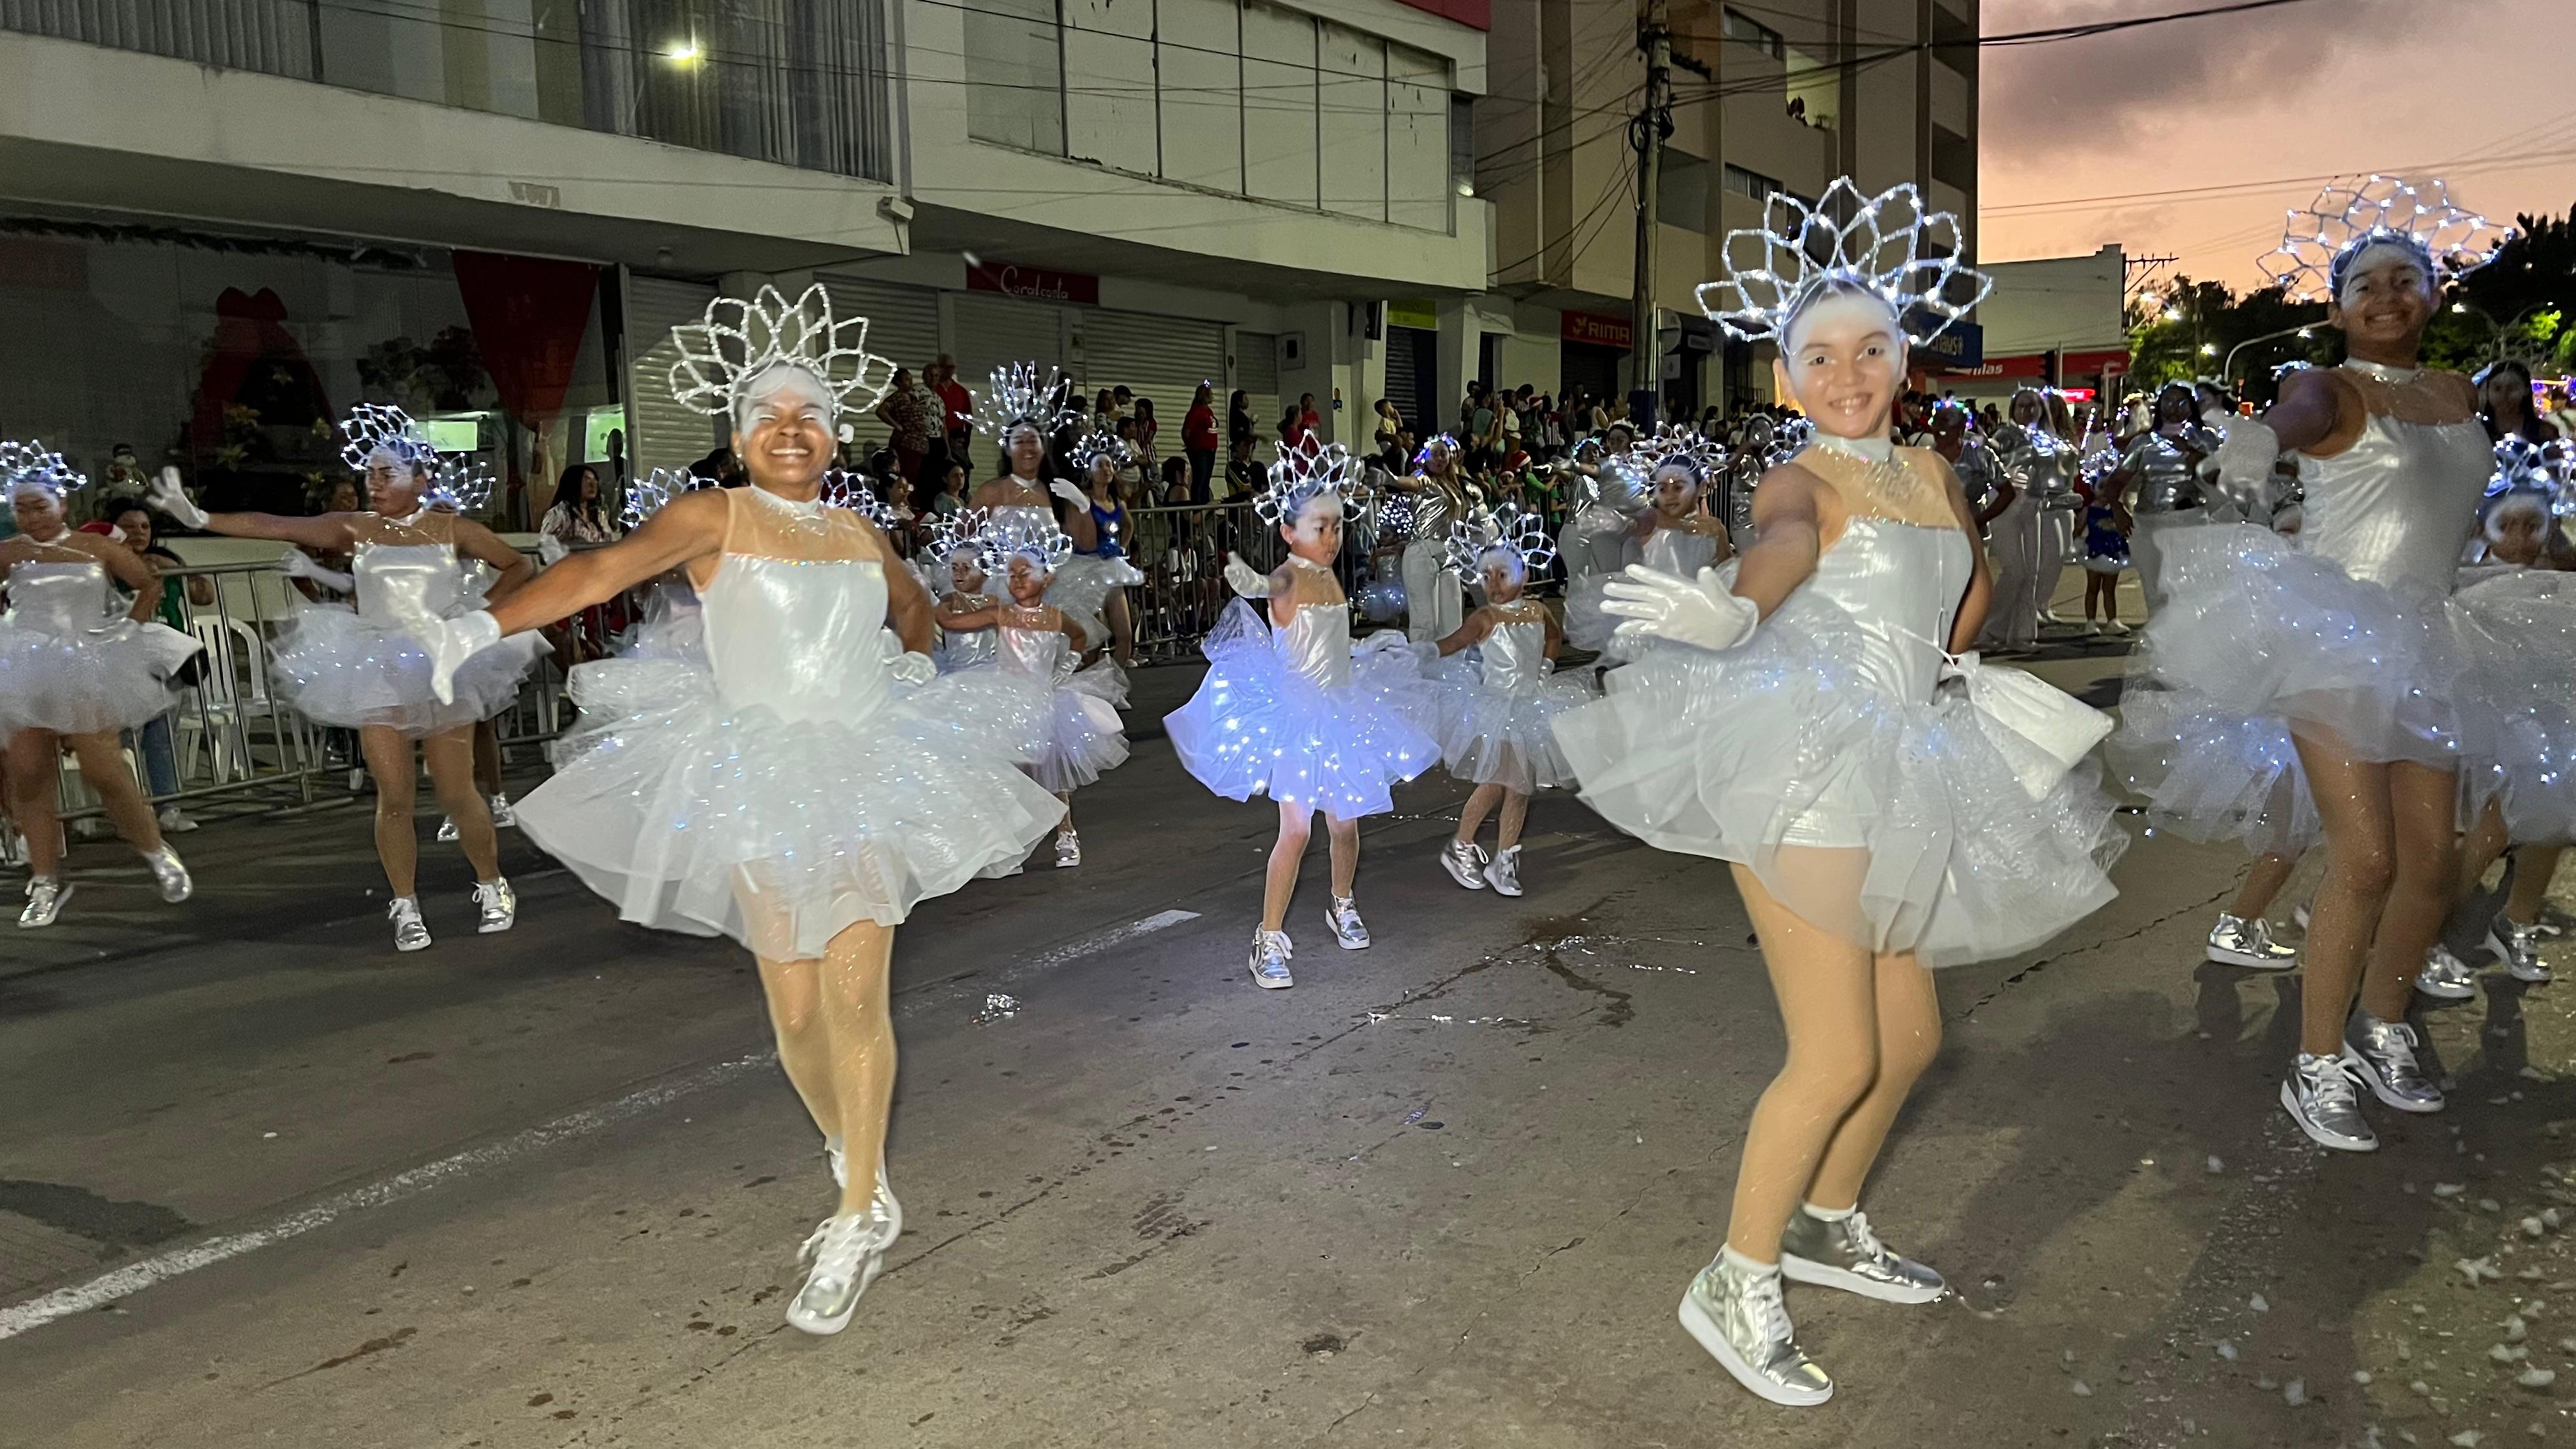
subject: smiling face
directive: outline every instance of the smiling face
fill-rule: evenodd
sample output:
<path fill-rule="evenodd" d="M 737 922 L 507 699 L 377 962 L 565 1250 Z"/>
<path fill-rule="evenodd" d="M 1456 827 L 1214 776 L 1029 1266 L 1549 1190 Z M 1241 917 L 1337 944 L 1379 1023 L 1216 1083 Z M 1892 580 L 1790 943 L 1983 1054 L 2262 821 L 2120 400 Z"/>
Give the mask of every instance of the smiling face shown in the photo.
<path fill-rule="evenodd" d="M 1689 512 L 1698 496 L 1698 481 L 1688 469 L 1677 464 L 1667 464 L 1657 469 L 1653 479 L 1653 505 L 1657 512 L 1668 518 L 1679 518 Z"/>
<path fill-rule="evenodd" d="M 1775 367 L 1776 381 L 1820 431 L 1842 438 L 1875 439 L 1887 437 L 1892 406 L 1903 381 L 1907 344 L 1895 311 L 1875 295 L 1848 291 L 1828 295 L 1809 304 L 1790 320 Z"/>
<path fill-rule="evenodd" d="M 1117 467 L 1107 455 L 1095 457 L 1090 468 L 1090 483 L 1095 493 L 1106 493 L 1114 489 L 1117 479 Z"/>
<path fill-rule="evenodd" d="M 735 409 L 734 452 L 753 483 L 778 491 L 796 491 L 815 487 L 834 458 L 832 407 L 828 392 L 817 378 L 801 368 L 776 367 L 752 380 Z"/>
<path fill-rule="evenodd" d="M 61 496 L 49 487 L 39 484 L 24 484 L 14 490 L 11 501 L 13 518 L 20 532 L 39 541 L 49 541 L 64 531 L 65 519 Z"/>
<path fill-rule="evenodd" d="M 1013 474 L 1021 479 L 1034 479 L 1043 463 L 1046 451 L 1044 439 L 1034 427 L 1023 425 L 1013 429 L 1009 435 L 1007 445 L 1007 458 Z"/>
<path fill-rule="evenodd" d="M 2366 247 L 2349 265 L 2329 309 L 2328 322 L 2344 331 L 2349 346 L 2385 356 L 2413 357 L 2436 306 L 2434 280 L 2428 264 L 2413 248 L 2384 242 Z"/>
<path fill-rule="evenodd" d="M 1341 501 L 1336 495 L 1324 494 L 1307 503 L 1293 521 L 1280 524 L 1280 534 L 1292 553 L 1310 562 L 1328 565 L 1340 551 L 1343 531 L 1343 510 Z"/>

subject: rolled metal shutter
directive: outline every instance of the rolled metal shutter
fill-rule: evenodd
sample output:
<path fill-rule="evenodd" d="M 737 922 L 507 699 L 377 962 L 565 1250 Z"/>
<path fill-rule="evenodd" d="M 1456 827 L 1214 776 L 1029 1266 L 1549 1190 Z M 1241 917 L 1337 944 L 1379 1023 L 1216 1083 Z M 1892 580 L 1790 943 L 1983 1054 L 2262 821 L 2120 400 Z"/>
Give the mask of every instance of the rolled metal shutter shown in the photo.
<path fill-rule="evenodd" d="M 1136 396 L 1152 401 L 1158 426 L 1157 449 L 1170 457 L 1181 452 L 1181 429 L 1199 383 L 1209 383 L 1221 423 L 1225 394 L 1225 344 L 1221 323 L 1100 309 L 1085 309 L 1074 313 L 1076 333 L 1083 343 L 1083 369 L 1087 395 L 1123 384 Z"/>
<path fill-rule="evenodd" d="M 952 353 L 958 361 L 959 379 L 974 396 L 979 406 L 984 402 L 993 370 L 1014 363 L 1034 363 L 1042 377 L 1048 368 L 1062 366 L 1060 308 L 993 294 L 958 292 L 952 296 Z M 991 440 L 978 438 L 979 450 Z"/>
<path fill-rule="evenodd" d="M 1428 330 L 1392 325 L 1386 329 L 1386 397 L 1393 401 L 1419 442 L 1437 431 L 1430 397 L 1424 395 L 1420 380 L 1427 368 L 1425 355 L 1437 347 L 1437 333 Z"/>
<path fill-rule="evenodd" d="M 1277 440 L 1277 428 L 1284 406 L 1279 394 L 1278 335 L 1240 330 L 1235 333 L 1235 388 L 1247 393 L 1247 406 L 1255 426 L 1256 460 L 1266 463 L 1270 460 L 1270 444 Z"/>
<path fill-rule="evenodd" d="M 910 371 L 918 383 L 924 369 L 941 351 L 937 290 L 819 272 L 816 279 L 828 288 L 836 319 L 857 315 L 867 319 L 866 350 Z M 884 443 L 890 430 L 873 415 L 872 406 L 846 418 L 862 451 Z"/>
<path fill-rule="evenodd" d="M 629 274 L 624 290 L 629 371 L 627 405 L 629 467 L 638 478 L 657 468 L 683 469 L 723 443 L 730 425 L 678 403 L 671 395 L 668 372 L 680 354 L 670 334 L 674 326 L 700 320 L 718 290 L 707 283 Z"/>

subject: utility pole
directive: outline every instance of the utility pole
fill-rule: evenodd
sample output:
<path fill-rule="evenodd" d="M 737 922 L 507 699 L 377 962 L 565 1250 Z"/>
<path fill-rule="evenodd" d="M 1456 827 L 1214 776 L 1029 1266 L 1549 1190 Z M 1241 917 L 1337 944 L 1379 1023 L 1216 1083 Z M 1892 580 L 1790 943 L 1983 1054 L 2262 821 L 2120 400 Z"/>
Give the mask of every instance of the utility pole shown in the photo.
<path fill-rule="evenodd" d="M 1647 63 L 1643 107 L 1631 126 L 1631 141 L 1639 156 L 1630 358 L 1630 414 L 1641 428 L 1653 418 L 1661 371 L 1655 293 L 1658 218 L 1657 213 L 1663 145 L 1671 130 L 1670 37 L 1667 0 L 1643 0 L 1638 35 Z"/>

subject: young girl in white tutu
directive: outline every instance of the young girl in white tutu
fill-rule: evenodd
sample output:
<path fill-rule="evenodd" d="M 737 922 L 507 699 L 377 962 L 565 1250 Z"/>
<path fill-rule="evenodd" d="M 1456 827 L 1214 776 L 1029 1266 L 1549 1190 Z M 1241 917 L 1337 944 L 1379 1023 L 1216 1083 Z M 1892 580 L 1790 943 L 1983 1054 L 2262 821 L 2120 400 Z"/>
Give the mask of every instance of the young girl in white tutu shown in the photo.
<path fill-rule="evenodd" d="M 585 724 L 559 746 L 558 773 L 518 803 L 519 827 L 634 921 L 698 935 L 728 934 L 755 953 L 786 1072 L 824 1136 L 840 1202 L 804 1245 L 814 1266 L 786 1313 L 791 1326 L 822 1335 L 842 1329 L 900 1233 L 902 1213 L 886 1182 L 883 1151 L 895 1066 L 887 979 L 894 931 L 914 905 L 1023 858 L 1064 807 L 1021 772 L 994 724 L 960 729 L 928 653 L 935 633 L 930 599 L 872 523 L 820 497 L 839 413 L 883 393 L 893 365 L 864 351 L 864 318 L 835 319 L 820 285 L 793 303 L 766 286 L 752 302 L 719 297 L 703 322 L 675 329 L 674 395 L 687 406 L 729 416 L 749 487 L 683 492 L 619 542 L 563 560 L 488 612 L 415 625 L 443 668 L 677 568 L 699 594 L 702 645 L 584 664 L 572 676 Z"/>
<path fill-rule="evenodd" d="M 1734 556 L 1725 524 L 1701 505 L 1706 489 L 1724 463 L 1724 450 L 1692 429 L 1660 425 L 1635 447 L 1634 463 L 1645 476 L 1649 505 L 1628 538 L 1626 561 L 1687 579 Z M 1606 584 L 1621 575 L 1615 571 L 1588 574 L 1574 582 L 1567 595 L 1565 635 L 1575 646 L 1622 662 L 1630 649 L 1613 636 L 1620 619 L 1603 611 Z"/>
<path fill-rule="evenodd" d="M 1128 677 L 1106 657 L 1085 668 L 1079 663 L 1089 642 L 1080 625 L 1043 599 L 1057 569 L 1071 553 L 1071 538 L 1052 524 L 1035 524 L 1023 519 L 988 519 L 979 537 L 981 575 L 999 574 L 1006 580 L 1010 602 L 968 606 L 957 596 L 940 606 L 938 621 L 950 634 L 991 632 L 997 656 L 991 667 L 1031 685 L 1046 697 L 1026 747 L 1031 777 L 1065 804 L 1065 814 L 1054 841 L 1058 869 L 1081 864 L 1081 848 L 1069 807 L 1074 792 L 1125 761 L 1130 753 L 1119 714 L 1128 697 Z"/>
<path fill-rule="evenodd" d="M 143 560 L 112 539 L 69 528 L 64 499 L 88 480 L 39 444 L 0 442 L 0 486 L 19 532 L 0 542 L 0 582 L 11 607 L 0 619 L 0 747 L 5 747 L 11 815 L 23 836 L 30 872 L 19 927 L 52 926 L 73 891 L 60 875 L 64 841 L 57 813 L 57 760 L 69 748 L 120 835 L 143 855 L 165 902 L 184 902 L 193 890 L 189 873 L 164 838 L 149 803 L 121 755 L 119 733 L 164 714 L 172 705 L 171 675 L 200 646 L 153 619 L 163 585 Z M 118 619 L 110 608 L 110 580 L 134 591 L 135 600 Z"/>
<path fill-rule="evenodd" d="M 415 744 L 477 879 L 478 932 L 508 931 L 515 921 L 516 896 L 499 869 L 491 810 L 474 777 L 474 727 L 509 706 L 544 642 L 533 636 L 479 658 L 459 676 L 452 700 L 433 693 L 428 659 L 401 623 L 405 612 L 452 613 L 467 608 L 465 559 L 480 560 L 496 573 L 488 597 L 504 600 L 531 575 L 529 562 L 489 530 L 437 505 L 453 480 L 436 451 L 399 408 L 360 404 L 341 424 L 344 461 L 364 476 L 370 511 L 294 517 L 255 513 L 206 513 L 184 495 L 175 469 L 163 470 L 151 500 L 176 520 L 199 530 L 352 554 L 357 609 L 299 608 L 272 661 L 280 693 L 294 709 L 316 722 L 355 730 L 376 792 L 374 842 L 393 895 L 387 911 L 399 952 L 431 945 L 416 890 Z"/>
<path fill-rule="evenodd" d="M 982 509 L 962 509 L 934 523 L 927 554 L 933 568 L 945 571 L 935 615 L 941 629 L 935 659 L 943 674 L 995 663 L 999 656 L 999 634 L 991 623 L 965 628 L 957 620 L 992 611 L 1000 604 L 984 565 L 980 537 L 990 518 Z"/>
<path fill-rule="evenodd" d="M 1703 307 L 1739 336 L 1778 339 L 1778 385 L 1816 425 L 1812 445 L 1759 482 L 1753 544 L 1733 567 L 1686 578 L 1634 566 L 1607 601 L 1627 632 L 1669 641 L 1609 676 L 1606 698 L 1561 715 L 1555 730 L 1588 800 L 1613 824 L 1661 848 L 1728 861 L 1757 932 L 1790 1047 L 1747 1127 L 1725 1248 L 1693 1280 L 1679 1311 L 1684 1327 L 1744 1385 L 1775 1404 L 1812 1405 L 1831 1396 L 1832 1379 L 1797 1346 L 1782 1299 L 1782 1276 L 1892 1302 L 1927 1303 L 1945 1291 L 1940 1275 L 1884 1246 L 1856 1202 L 1900 1105 L 1939 1044 L 1940 1016 L 1929 967 L 2007 955 L 2038 945 L 2113 896 L 2103 868 L 2120 844 L 2107 798 L 2068 771 L 2108 722 L 2027 675 L 1952 658 L 1980 629 L 1991 583 L 1961 483 L 1934 451 L 1890 445 L 1890 414 L 1904 380 L 1907 314 L 1954 320 L 1987 289 L 1957 261 L 1955 218 L 1924 213 L 1911 185 L 1866 199 L 1841 178 L 1814 208 L 1775 196 L 1770 231 L 1731 234 L 1727 276 L 1700 289 Z M 1748 246 L 1796 269 L 1784 275 L 1737 262 Z"/>
<path fill-rule="evenodd" d="M 1045 600 L 1081 626 L 1092 650 L 1106 649 L 1112 638 L 1109 616 L 1113 605 L 1124 611 L 1122 588 L 1145 582 L 1144 577 L 1121 553 L 1101 553 L 1101 534 L 1088 493 L 1062 477 L 1040 483 L 1053 437 L 1080 421 L 1081 410 L 1068 404 L 1068 384 L 1052 370 L 1041 380 L 1032 364 L 1017 364 L 995 370 L 976 414 L 977 429 L 995 437 L 1001 445 L 1003 473 L 977 487 L 969 504 L 1005 522 L 1063 527 L 1076 550 L 1056 572 Z M 1064 502 L 1061 523 L 1053 499 Z"/>
<path fill-rule="evenodd" d="M 1573 784 L 1573 776 L 1553 736 L 1553 722 L 1560 713 L 1595 697 L 1587 675 L 1553 672 L 1564 638 L 1551 612 L 1524 592 L 1532 571 L 1544 569 L 1556 554 L 1542 519 L 1507 506 L 1454 524 L 1449 542 L 1450 567 L 1462 581 L 1481 582 L 1487 602 L 1470 613 L 1460 628 L 1436 643 L 1437 654 L 1449 662 L 1431 671 L 1433 731 L 1448 772 L 1476 786 L 1461 809 L 1459 827 L 1441 855 L 1443 867 L 1459 885 L 1520 897 L 1520 839 L 1533 792 Z M 1497 846 L 1490 858 L 1475 841 L 1482 822 L 1498 808 Z"/>
<path fill-rule="evenodd" d="M 1400 633 L 1381 630 L 1354 648 L 1349 636 L 1349 604 L 1331 566 L 1341 549 L 1342 519 L 1354 464 L 1341 444 L 1319 444 L 1310 433 L 1293 447 L 1282 445 L 1267 488 L 1254 499 L 1257 515 L 1278 528 L 1290 557 L 1266 579 L 1231 555 L 1224 576 L 1238 595 L 1203 645 L 1210 669 L 1192 699 L 1164 720 L 1177 756 L 1195 778 L 1219 795 L 1242 801 L 1265 794 L 1279 803 L 1280 826 L 1267 871 L 1262 919 L 1254 935 L 1248 969 L 1258 987 L 1293 986 L 1286 919 L 1316 810 L 1326 816 L 1332 877 L 1327 923 L 1343 950 L 1366 949 L 1372 940 L 1355 904 L 1360 818 L 1392 810 L 1391 785 L 1415 778 L 1439 758 L 1437 743 L 1414 721 L 1424 709 L 1423 682 Z M 1267 599 L 1267 619 L 1250 608 L 1251 599 Z"/>

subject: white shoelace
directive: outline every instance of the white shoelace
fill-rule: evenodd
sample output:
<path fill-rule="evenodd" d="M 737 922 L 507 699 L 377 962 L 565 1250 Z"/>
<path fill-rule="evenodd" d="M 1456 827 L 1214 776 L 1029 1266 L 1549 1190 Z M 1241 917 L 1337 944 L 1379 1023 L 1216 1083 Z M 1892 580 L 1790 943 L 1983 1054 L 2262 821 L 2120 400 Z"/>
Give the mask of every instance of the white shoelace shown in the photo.
<path fill-rule="evenodd" d="M 2350 1072 L 2339 1059 L 2326 1059 L 2318 1070 L 2306 1074 L 2318 1107 L 2358 1111 L 2358 1090 Z"/>
<path fill-rule="evenodd" d="M 800 1248 L 800 1258 L 813 1263 L 815 1274 L 842 1279 L 849 1279 L 861 1257 L 874 1246 L 876 1222 L 873 1213 L 838 1214 L 824 1220 Z"/>
<path fill-rule="evenodd" d="M 1846 1220 L 1846 1231 L 1851 1242 L 1862 1254 L 1873 1261 L 1883 1261 L 1892 1256 L 1875 1234 L 1861 1210 L 1854 1208 Z"/>
<path fill-rule="evenodd" d="M 1766 1340 L 1776 1344 L 1792 1342 L 1795 1332 L 1785 1309 L 1781 1276 L 1776 1270 L 1755 1280 L 1751 1287 L 1758 1324 Z"/>

